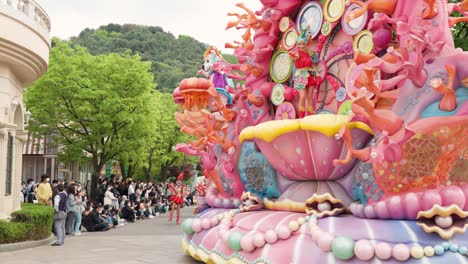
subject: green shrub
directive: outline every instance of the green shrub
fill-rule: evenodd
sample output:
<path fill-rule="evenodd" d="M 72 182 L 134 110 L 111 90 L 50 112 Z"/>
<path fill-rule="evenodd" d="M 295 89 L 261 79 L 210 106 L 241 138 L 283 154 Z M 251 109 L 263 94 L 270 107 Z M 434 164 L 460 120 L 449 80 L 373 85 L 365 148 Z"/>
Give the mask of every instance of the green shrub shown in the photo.
<path fill-rule="evenodd" d="M 23 204 L 22 209 L 13 213 L 12 218 L 10 222 L 0 220 L 0 244 L 20 242 L 30 240 L 39 240 L 47 238 L 51 233 L 51 229 L 53 221 L 54 211 L 52 207 L 48 206 L 33 204 Z"/>

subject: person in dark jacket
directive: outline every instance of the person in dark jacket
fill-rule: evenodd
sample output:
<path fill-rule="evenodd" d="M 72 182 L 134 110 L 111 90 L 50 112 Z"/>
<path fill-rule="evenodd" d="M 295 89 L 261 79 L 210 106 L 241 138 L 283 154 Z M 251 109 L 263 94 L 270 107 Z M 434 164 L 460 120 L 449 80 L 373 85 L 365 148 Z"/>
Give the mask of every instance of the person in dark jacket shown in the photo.
<path fill-rule="evenodd" d="M 91 211 L 88 215 L 84 214 L 84 217 L 82 221 L 82 225 L 85 227 L 88 232 L 105 231 L 109 230 L 110 228 L 108 222 L 102 219 L 100 216 L 101 213 L 103 208 L 101 204 L 96 204 L 93 211 Z"/>
<path fill-rule="evenodd" d="M 67 206 L 68 194 L 64 190 L 64 186 L 61 184 L 57 185 L 57 189 L 59 193 L 54 197 L 54 225 L 55 231 L 57 235 L 57 241 L 51 246 L 60 246 L 64 244 L 65 234 L 65 222 L 67 215 Z"/>
<path fill-rule="evenodd" d="M 121 218 L 126 220 L 130 222 L 134 222 L 135 220 L 135 215 L 134 211 L 131 207 L 131 202 L 130 200 L 126 200 L 124 204 L 124 206 L 121 210 L 120 214 Z"/>

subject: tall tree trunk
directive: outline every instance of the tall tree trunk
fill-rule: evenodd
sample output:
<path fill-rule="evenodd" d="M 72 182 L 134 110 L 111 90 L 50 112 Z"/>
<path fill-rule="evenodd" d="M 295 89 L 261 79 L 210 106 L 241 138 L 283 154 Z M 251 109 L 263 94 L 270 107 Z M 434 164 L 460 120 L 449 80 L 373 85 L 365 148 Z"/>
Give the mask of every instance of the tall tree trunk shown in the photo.
<path fill-rule="evenodd" d="M 91 182 L 91 187 L 90 200 L 94 202 L 97 197 L 97 193 L 98 183 L 101 171 L 99 170 L 100 171 L 95 170 L 92 175 Z"/>
<path fill-rule="evenodd" d="M 120 167 L 121 173 L 123 180 L 125 180 L 129 177 L 128 176 L 125 170 L 125 162 L 121 161 L 118 163 L 120 163 Z"/>
<path fill-rule="evenodd" d="M 128 165 L 127 176 L 128 178 L 132 178 L 134 174 L 135 170 L 135 166 L 131 164 Z"/>

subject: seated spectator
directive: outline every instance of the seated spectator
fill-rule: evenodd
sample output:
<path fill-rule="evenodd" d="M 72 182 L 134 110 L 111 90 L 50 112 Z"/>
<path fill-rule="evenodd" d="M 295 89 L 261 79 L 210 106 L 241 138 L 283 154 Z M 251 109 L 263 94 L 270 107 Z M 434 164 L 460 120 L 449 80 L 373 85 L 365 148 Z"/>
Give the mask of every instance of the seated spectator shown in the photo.
<path fill-rule="evenodd" d="M 106 219 L 110 226 L 116 226 L 118 225 L 118 221 L 117 220 L 114 216 L 113 209 L 107 204 L 103 206 L 102 217 L 104 217 Z"/>
<path fill-rule="evenodd" d="M 126 195 L 123 195 L 121 199 L 119 208 L 122 209 L 125 205 L 125 201 L 129 200 L 128 199 Z"/>
<path fill-rule="evenodd" d="M 102 231 L 106 231 L 110 229 L 109 225 L 110 224 L 99 216 L 102 212 L 103 208 L 101 204 L 97 204 L 91 212 L 89 212 L 89 209 L 84 211 L 82 222 L 82 226 L 84 226 L 88 232 Z"/>
<path fill-rule="evenodd" d="M 135 215 L 134 211 L 131 207 L 131 202 L 130 200 L 126 200 L 124 203 L 124 207 L 121 210 L 120 214 L 121 218 L 133 223 L 135 220 Z"/>

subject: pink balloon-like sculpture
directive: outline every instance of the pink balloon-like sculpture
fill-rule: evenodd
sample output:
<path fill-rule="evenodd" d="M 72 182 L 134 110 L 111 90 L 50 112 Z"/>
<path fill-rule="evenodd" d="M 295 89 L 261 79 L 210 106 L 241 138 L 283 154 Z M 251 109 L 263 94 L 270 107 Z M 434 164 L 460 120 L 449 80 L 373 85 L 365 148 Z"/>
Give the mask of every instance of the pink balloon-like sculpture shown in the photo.
<path fill-rule="evenodd" d="M 182 243 L 185 252 L 198 260 L 208 263 L 327 263 L 331 261 L 357 263 L 376 260 L 391 263 L 426 258 L 428 263 L 461 263 L 467 260 L 468 237 L 465 233 L 468 225 L 468 53 L 455 48 L 450 27 L 468 19 L 468 0 L 448 4 L 445 0 L 349 0 L 304 1 L 300 0 L 261 0 L 263 8 L 255 12 L 238 3 L 241 13 L 229 13 L 236 19 L 227 26 L 243 30 L 242 40 L 226 44 L 227 48 L 235 48 L 238 64 L 228 64 L 214 47 L 207 48 L 201 73 L 207 79 L 185 79 L 174 93 L 174 102 L 182 106 L 175 116 L 183 131 L 194 136 L 196 140 L 178 145 L 176 149 L 190 155 L 200 155 L 205 176 L 210 183 L 203 200 L 212 208 L 197 211 L 196 217 L 185 220 L 182 226 L 185 233 Z M 314 100 L 302 100 L 299 109 L 300 84 L 314 85 Z M 298 70 L 290 54 L 297 54 L 296 39 L 301 36 L 301 56 L 308 61 Z M 458 12 L 462 16 L 450 17 L 452 11 Z"/>

